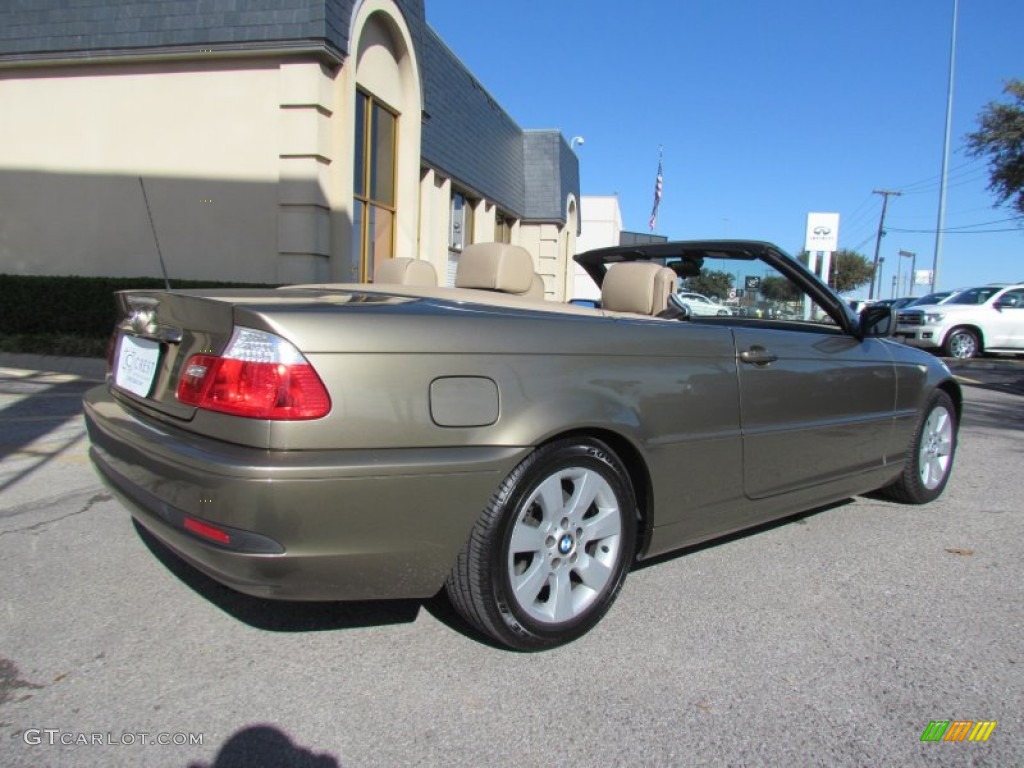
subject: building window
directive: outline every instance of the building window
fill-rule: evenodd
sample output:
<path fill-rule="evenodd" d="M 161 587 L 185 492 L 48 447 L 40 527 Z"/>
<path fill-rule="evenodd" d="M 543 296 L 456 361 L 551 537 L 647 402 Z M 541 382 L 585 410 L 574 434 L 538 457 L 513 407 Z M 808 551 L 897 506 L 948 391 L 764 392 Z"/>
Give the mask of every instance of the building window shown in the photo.
<path fill-rule="evenodd" d="M 447 285 L 454 286 L 459 257 L 464 247 L 472 242 L 473 218 L 473 204 L 461 192 L 453 191 L 450 210 L 449 247 L 449 254 L 447 274 Z"/>
<path fill-rule="evenodd" d="M 499 211 L 496 213 L 495 226 L 494 241 L 502 243 L 511 243 L 511 237 L 513 220 L 509 217 Z"/>
<path fill-rule="evenodd" d="M 355 157 L 353 227 L 353 252 L 359 258 L 359 281 L 366 282 L 371 280 L 375 263 L 394 256 L 395 187 L 397 116 L 370 95 L 360 90 L 356 95 L 355 122 Z"/>

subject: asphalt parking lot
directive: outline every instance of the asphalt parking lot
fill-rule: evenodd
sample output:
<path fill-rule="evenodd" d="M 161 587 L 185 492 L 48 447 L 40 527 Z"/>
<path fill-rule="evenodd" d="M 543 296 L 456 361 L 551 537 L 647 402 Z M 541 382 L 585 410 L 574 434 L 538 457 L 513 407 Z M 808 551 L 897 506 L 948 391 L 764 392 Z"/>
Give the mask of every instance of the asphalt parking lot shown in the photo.
<path fill-rule="evenodd" d="M 140 532 L 92 473 L 79 407 L 80 394 L 93 384 L 77 376 L 0 366 L 0 744 L 1 766 L 256 766 L 537 765 L 1014 766 L 1024 764 L 1024 574 L 1021 476 L 1024 454 L 1024 360 L 983 360 L 956 364 L 968 398 L 957 463 L 945 497 L 927 507 L 909 507 L 863 497 L 669 557 L 633 571 L 616 605 L 595 631 L 569 646 L 540 654 L 517 654 L 485 645 L 456 618 L 443 600 L 348 604 L 280 604 L 237 595 L 189 569 Z M 997 721 L 987 742 L 921 742 L 930 721 Z"/>

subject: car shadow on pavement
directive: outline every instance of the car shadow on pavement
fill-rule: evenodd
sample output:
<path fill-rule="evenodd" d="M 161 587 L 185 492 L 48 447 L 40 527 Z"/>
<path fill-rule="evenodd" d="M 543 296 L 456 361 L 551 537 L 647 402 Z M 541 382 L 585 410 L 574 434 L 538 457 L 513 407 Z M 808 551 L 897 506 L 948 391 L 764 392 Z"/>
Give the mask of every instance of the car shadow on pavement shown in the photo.
<path fill-rule="evenodd" d="M 1019 403 L 972 402 L 965 406 L 962 424 L 965 426 L 1004 430 L 1024 430 L 1024 411 Z"/>
<path fill-rule="evenodd" d="M 829 511 L 843 507 L 855 502 L 855 498 L 848 498 L 843 500 L 788 516 L 784 518 L 772 520 L 749 528 L 745 528 L 732 533 L 721 536 L 681 549 L 671 551 L 642 561 L 633 566 L 633 572 L 638 571 L 667 562 L 695 554 L 704 550 L 720 546 L 761 534 L 782 527 L 792 525 L 808 525 L 808 519 Z"/>
<path fill-rule="evenodd" d="M 221 584 L 195 568 L 171 550 L 139 523 L 132 520 L 136 532 L 150 552 L 175 576 L 195 592 L 232 617 L 254 628 L 276 632 L 314 632 L 363 628 L 415 622 L 421 608 L 450 629 L 478 643 L 507 653 L 510 649 L 493 641 L 466 622 L 452 606 L 443 588 L 431 598 L 366 601 L 327 601 L 307 602 L 265 599 L 243 594 Z"/>
<path fill-rule="evenodd" d="M 226 613 L 252 627 L 275 632 L 307 632 L 357 628 L 414 622 L 423 602 L 419 600 L 391 600 L 340 602 L 332 601 L 302 602 L 264 599 L 240 593 L 217 582 L 192 566 L 168 548 L 137 522 L 133 520 L 136 531 L 145 545 L 159 561 L 188 587 Z"/>
<path fill-rule="evenodd" d="M 970 389 L 996 394 L 973 397 L 965 404 L 962 423 L 966 426 L 1006 430 L 1024 430 L 1024 411 L 1021 400 L 1024 395 L 1024 376 L 1016 376 L 994 381 L 971 381 L 960 379 L 961 386 L 965 389 Z"/>

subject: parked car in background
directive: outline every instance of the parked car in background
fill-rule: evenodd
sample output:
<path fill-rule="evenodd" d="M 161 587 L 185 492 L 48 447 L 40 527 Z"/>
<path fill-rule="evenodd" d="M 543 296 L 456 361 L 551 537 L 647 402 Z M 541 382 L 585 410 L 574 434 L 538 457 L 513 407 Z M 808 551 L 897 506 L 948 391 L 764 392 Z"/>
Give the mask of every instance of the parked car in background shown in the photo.
<path fill-rule="evenodd" d="M 899 298 L 885 299 L 874 302 L 881 305 L 889 306 L 895 310 L 898 310 L 911 304 L 918 300 L 914 297 L 901 297 Z"/>
<path fill-rule="evenodd" d="M 950 290 L 930 293 L 924 296 L 915 298 L 903 307 L 905 308 L 915 306 L 941 304 L 947 301 L 961 289 L 956 290 Z"/>
<path fill-rule="evenodd" d="M 974 357 L 986 352 L 1024 352 L 1024 283 L 1010 285 L 996 284 L 964 289 L 945 299 L 941 304 L 915 305 L 901 310 L 898 315 L 897 338 L 913 346 L 940 351 L 947 356 L 964 359 Z"/>
<path fill-rule="evenodd" d="M 732 314 L 729 308 L 718 303 L 712 299 L 701 294 L 692 292 L 680 291 L 675 294 L 677 299 L 680 303 L 685 304 L 693 315 L 700 316 L 724 316 Z"/>
<path fill-rule="evenodd" d="M 280 289 L 138 290 L 120 292 L 107 381 L 86 393 L 84 407 L 95 468 L 140 525 L 193 566 L 242 593 L 287 600 L 359 600 L 431 597 L 443 588 L 468 623 L 500 644 L 531 651 L 571 641 L 591 629 L 611 606 L 634 562 L 877 489 L 902 502 L 924 504 L 940 496 L 953 469 L 962 390 L 943 361 L 890 339 L 894 317 L 890 308 L 869 306 L 858 315 L 796 260 L 771 244 L 747 241 L 663 242 L 595 250 L 574 257 L 601 288 L 601 307 L 572 306 L 526 295 L 535 277 L 531 254 L 517 246 L 488 243 L 465 247 L 452 288 L 403 283 L 398 269 L 393 283 L 292 286 Z M 812 307 L 811 319 L 694 314 L 670 299 L 680 278 L 697 277 L 704 270 L 771 279 Z"/>

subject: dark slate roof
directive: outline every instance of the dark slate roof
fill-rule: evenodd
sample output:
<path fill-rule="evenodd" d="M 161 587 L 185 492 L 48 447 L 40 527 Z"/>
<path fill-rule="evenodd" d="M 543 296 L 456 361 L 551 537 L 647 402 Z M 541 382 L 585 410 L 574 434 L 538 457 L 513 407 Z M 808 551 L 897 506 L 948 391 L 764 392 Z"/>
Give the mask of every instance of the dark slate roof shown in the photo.
<path fill-rule="evenodd" d="M 242 49 L 268 43 L 319 43 L 339 56 L 347 52 L 349 24 L 355 0 L 4 0 L 0 9 L 0 54 L 5 58 L 38 58 L 48 54 L 98 53 L 144 49 L 223 45 Z"/>
<path fill-rule="evenodd" d="M 425 162 L 468 187 L 467 191 L 485 196 L 515 215 L 522 216 L 525 209 L 522 130 L 479 83 L 432 29 L 426 28 L 419 54 L 424 93 L 424 120 L 422 128 L 422 156 Z"/>
<path fill-rule="evenodd" d="M 456 184 L 496 202 L 504 210 L 527 221 L 566 222 L 568 194 L 573 194 L 579 200 L 579 161 L 558 131 L 523 131 L 477 80 L 432 29 L 424 26 L 419 52 L 424 94 L 424 121 L 422 129 L 422 155 L 424 162 L 455 180 Z"/>
<path fill-rule="evenodd" d="M 528 220 L 558 221 L 563 222 L 567 219 L 568 194 L 573 194 L 579 201 L 579 172 L 578 159 L 558 130 L 528 130 L 523 133 L 526 206 L 523 216 Z"/>

